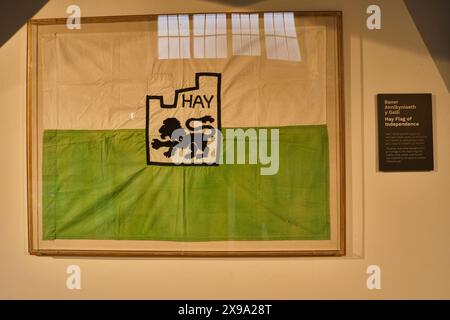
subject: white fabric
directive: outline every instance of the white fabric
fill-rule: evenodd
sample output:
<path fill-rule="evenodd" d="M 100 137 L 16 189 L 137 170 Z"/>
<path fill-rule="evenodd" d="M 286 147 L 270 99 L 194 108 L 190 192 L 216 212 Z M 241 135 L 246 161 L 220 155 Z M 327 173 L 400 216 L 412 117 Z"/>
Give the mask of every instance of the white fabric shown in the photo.
<path fill-rule="evenodd" d="M 269 37 L 264 34 L 265 21 L 263 15 L 259 15 L 260 34 L 240 41 L 252 52 L 253 45 L 246 45 L 246 41 L 258 43 L 259 56 L 234 56 L 233 50 L 231 14 L 226 14 L 226 35 L 221 36 L 213 35 L 211 40 L 202 35 L 203 42 L 202 54 L 195 52 L 194 37 L 199 31 L 189 15 L 192 32 L 187 31 L 191 36 L 184 38 L 171 35 L 172 26 L 186 26 L 186 21 L 169 15 L 154 22 L 154 29 L 147 32 L 84 33 L 47 34 L 40 39 L 40 71 L 42 75 L 43 94 L 40 100 L 43 116 L 43 129 L 104 129 L 145 128 L 145 115 L 146 95 L 164 95 L 165 101 L 173 101 L 174 89 L 193 86 L 196 72 L 213 72 L 222 74 L 221 94 L 222 98 L 221 113 L 222 127 L 245 127 L 326 124 L 326 28 L 318 26 L 302 27 L 297 17 L 294 24 L 282 25 L 283 14 L 274 14 L 273 36 Z M 205 29 L 214 24 L 217 30 L 224 28 L 223 19 L 205 15 Z M 254 15 L 250 15 L 241 28 L 253 30 L 256 23 Z M 287 40 L 276 32 L 281 28 L 292 37 Z M 284 55 L 296 57 L 302 61 L 281 61 Z M 270 46 L 287 47 L 284 51 L 271 52 Z M 274 54 L 273 60 L 267 58 L 267 54 Z M 158 25 L 165 26 L 158 31 Z M 161 54 L 168 59 L 160 59 Z M 208 56 L 217 58 L 207 60 Z M 188 56 L 192 58 L 178 59 Z"/>

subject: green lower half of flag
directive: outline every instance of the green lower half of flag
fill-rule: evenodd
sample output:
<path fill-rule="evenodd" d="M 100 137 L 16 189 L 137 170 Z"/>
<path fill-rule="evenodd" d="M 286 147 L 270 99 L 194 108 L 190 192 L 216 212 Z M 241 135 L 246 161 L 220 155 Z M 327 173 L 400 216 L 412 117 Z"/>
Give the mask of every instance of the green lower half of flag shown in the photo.
<path fill-rule="evenodd" d="M 144 129 L 117 130 L 48 130 L 44 132 L 43 163 L 43 239 L 93 239 L 191 241 L 250 240 L 330 240 L 329 204 L 329 175 L 327 126 L 317 126 L 279 127 L 279 169 L 275 175 L 261 175 L 262 164 L 221 164 L 217 166 L 168 166 L 146 165 L 146 142 Z"/>

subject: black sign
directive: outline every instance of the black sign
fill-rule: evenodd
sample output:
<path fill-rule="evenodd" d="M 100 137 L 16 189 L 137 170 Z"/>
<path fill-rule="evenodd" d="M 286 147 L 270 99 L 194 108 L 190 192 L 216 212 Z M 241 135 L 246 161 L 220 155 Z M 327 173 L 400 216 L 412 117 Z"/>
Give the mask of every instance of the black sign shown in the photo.
<path fill-rule="evenodd" d="M 380 171 L 430 171 L 434 170 L 433 151 L 432 103 L 432 98 L 431 94 L 377 94 L 378 126 L 379 166 Z"/>

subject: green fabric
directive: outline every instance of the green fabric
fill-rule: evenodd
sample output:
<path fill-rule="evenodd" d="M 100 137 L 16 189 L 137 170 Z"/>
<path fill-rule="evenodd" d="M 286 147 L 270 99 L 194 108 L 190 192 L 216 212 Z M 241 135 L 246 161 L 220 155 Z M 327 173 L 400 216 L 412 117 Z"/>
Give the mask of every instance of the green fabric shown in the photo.
<path fill-rule="evenodd" d="M 326 126 L 280 127 L 280 161 L 278 174 L 270 176 L 261 176 L 260 165 L 222 164 L 218 166 L 197 167 L 147 166 L 146 161 L 145 130 L 49 130 L 44 132 L 43 177 L 43 236 L 44 240 L 59 239 L 133 239 L 191 241 L 237 240 L 317 240 L 330 238 L 328 191 L 328 142 Z"/>

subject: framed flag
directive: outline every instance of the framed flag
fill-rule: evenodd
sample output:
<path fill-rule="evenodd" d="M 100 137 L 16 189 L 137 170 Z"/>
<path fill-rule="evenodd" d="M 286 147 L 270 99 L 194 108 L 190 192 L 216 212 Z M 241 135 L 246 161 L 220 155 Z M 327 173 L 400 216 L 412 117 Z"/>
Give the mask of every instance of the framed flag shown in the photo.
<path fill-rule="evenodd" d="M 342 16 L 340 12 L 274 12 L 207 13 L 81 18 L 80 25 L 74 27 L 68 19 L 31 20 L 28 24 L 28 78 L 27 101 L 28 211 L 29 253 L 37 255 L 133 256 L 345 256 L 345 172 L 342 34 Z"/>

